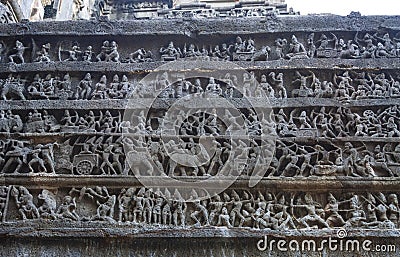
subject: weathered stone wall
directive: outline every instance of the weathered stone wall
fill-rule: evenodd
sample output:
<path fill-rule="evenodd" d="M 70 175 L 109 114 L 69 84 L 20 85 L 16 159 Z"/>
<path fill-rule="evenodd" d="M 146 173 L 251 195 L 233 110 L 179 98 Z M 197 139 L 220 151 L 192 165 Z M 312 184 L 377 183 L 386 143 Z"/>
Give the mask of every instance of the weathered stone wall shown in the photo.
<path fill-rule="evenodd" d="M 0 139 L 2 151 L 0 162 L 0 235 L 3 241 L 1 256 L 106 256 L 110 255 L 135 256 L 288 256 L 279 250 L 260 252 L 256 243 L 267 234 L 269 240 L 305 240 L 344 239 L 370 240 L 374 246 L 379 244 L 396 245 L 395 252 L 380 253 L 363 250 L 353 253 L 325 248 L 321 251 L 305 252 L 294 250 L 288 255 L 395 256 L 399 250 L 399 154 L 400 45 L 400 18 L 396 16 L 362 17 L 356 14 L 349 16 L 306 16 L 229 19 L 167 19 L 124 21 L 82 21 L 0 24 L 0 37 L 4 50 L 1 57 Z M 169 140 L 162 141 L 164 127 L 180 119 L 182 124 L 176 125 L 181 150 L 208 153 L 209 161 L 194 166 L 178 163 L 162 149 L 168 147 Z M 164 172 L 185 184 L 211 177 L 216 180 L 188 188 L 159 183 Z M 166 114 L 173 105 L 189 117 L 168 118 Z M 226 181 L 234 182 L 210 199 L 203 197 L 209 192 L 224 186 Z M 235 121 L 246 128 L 247 134 L 235 134 Z M 201 148 L 201 136 L 211 136 L 210 145 Z M 249 187 L 249 181 L 258 174 L 260 181 L 253 187 Z M 163 73 L 173 61 L 176 74 Z M 206 68 L 218 70 L 214 83 Z M 157 91 L 158 83 L 166 82 L 165 87 Z M 241 152 L 230 158 L 230 153 L 237 150 Z M 192 197 L 183 205 L 182 200 Z"/>

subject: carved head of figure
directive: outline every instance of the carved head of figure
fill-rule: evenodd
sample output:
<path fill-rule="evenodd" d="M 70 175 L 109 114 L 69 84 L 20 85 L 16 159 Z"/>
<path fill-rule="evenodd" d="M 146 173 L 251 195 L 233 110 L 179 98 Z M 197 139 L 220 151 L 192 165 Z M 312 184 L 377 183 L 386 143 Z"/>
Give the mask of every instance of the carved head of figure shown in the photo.
<path fill-rule="evenodd" d="M 313 204 L 313 200 L 311 195 L 310 193 L 306 193 L 304 197 L 305 203 L 310 205 Z"/>
<path fill-rule="evenodd" d="M 278 202 L 279 204 L 284 205 L 285 203 L 285 196 L 283 195 L 279 198 Z"/>
<path fill-rule="evenodd" d="M 29 195 L 30 194 L 28 190 L 28 189 L 23 186 L 20 186 L 19 189 L 20 194 L 23 195 Z"/>
<path fill-rule="evenodd" d="M 69 204 L 73 201 L 71 196 L 67 195 L 63 198 L 63 203 L 64 205 L 68 205 Z"/>
<path fill-rule="evenodd" d="M 100 79 L 99 83 L 104 84 L 108 83 L 107 82 L 107 78 L 106 75 L 103 75 Z"/>
<path fill-rule="evenodd" d="M 398 205 L 398 199 L 396 194 L 390 194 L 388 197 L 388 203 L 391 204 Z"/>
<path fill-rule="evenodd" d="M 358 209 L 359 207 L 359 199 L 358 195 L 353 195 L 350 200 L 350 208 Z"/>
<path fill-rule="evenodd" d="M 350 142 L 346 142 L 344 146 L 345 151 L 346 150 L 349 150 L 353 148 L 353 146 Z"/>
<path fill-rule="evenodd" d="M 263 83 L 267 82 L 267 79 L 265 74 L 264 74 L 262 75 L 261 76 L 261 83 Z"/>
<path fill-rule="evenodd" d="M 181 195 L 177 189 L 175 189 L 174 194 L 174 199 L 177 200 L 182 200 L 183 199 Z"/>
<path fill-rule="evenodd" d="M 330 193 L 329 193 L 327 198 L 328 202 L 328 203 L 333 204 L 335 204 L 337 202 L 335 197 Z"/>
<path fill-rule="evenodd" d="M 91 81 L 91 75 L 92 74 L 88 73 L 86 74 L 84 79 L 89 81 L 90 79 Z"/>
<path fill-rule="evenodd" d="M 374 196 L 370 193 L 368 193 L 367 196 L 368 201 L 373 204 L 377 203 L 376 202 L 376 200 Z"/>
<path fill-rule="evenodd" d="M 66 81 L 70 81 L 70 77 L 69 73 L 66 73 L 63 78 L 65 82 Z"/>
<path fill-rule="evenodd" d="M 382 203 L 386 203 L 386 199 L 385 195 L 381 192 L 380 192 L 376 195 L 377 199 L 378 199 L 382 202 L 380 203 L 384 202 Z"/>
<path fill-rule="evenodd" d="M 119 82 L 119 77 L 116 73 L 113 77 L 113 82 Z"/>

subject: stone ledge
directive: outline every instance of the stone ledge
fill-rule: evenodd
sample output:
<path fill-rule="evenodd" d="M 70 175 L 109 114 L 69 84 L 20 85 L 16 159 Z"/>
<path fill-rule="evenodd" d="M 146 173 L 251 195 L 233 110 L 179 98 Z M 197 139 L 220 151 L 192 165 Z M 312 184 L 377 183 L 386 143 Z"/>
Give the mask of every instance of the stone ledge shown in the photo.
<path fill-rule="evenodd" d="M 277 60 L 248 62 L 242 61 L 229 61 L 226 63 L 234 63 L 244 69 L 251 70 L 305 70 L 309 69 L 336 70 L 366 70 L 370 71 L 377 70 L 397 70 L 400 65 L 400 58 L 355 59 L 319 58 L 314 58 L 310 59 Z M 163 65 L 169 63 L 160 61 L 140 63 L 126 63 L 104 62 L 86 62 L 80 61 L 76 62 L 70 61 L 54 61 L 46 63 L 26 63 L 22 64 L 4 63 L 0 64 L 0 73 L 33 72 L 45 72 L 50 71 L 65 72 L 94 72 L 105 73 L 122 72 L 138 74 L 145 74 Z M 180 63 L 185 64 L 183 59 Z"/>
<path fill-rule="evenodd" d="M 45 221 L 38 222 L 30 221 L 20 221 L 18 222 L 8 222 L 0 224 L 0 236 L 24 238 L 27 237 L 48 237 L 57 238 L 82 237 L 86 238 L 97 237 L 104 237 L 111 238 L 115 237 L 122 238 L 180 238 L 184 237 L 189 238 L 263 238 L 264 236 L 283 237 L 327 238 L 330 237 L 338 239 L 337 234 L 338 229 L 295 229 L 278 231 L 269 229 L 236 228 L 218 227 L 204 227 L 198 228 L 191 226 L 180 227 L 162 226 L 146 226 L 134 224 L 129 224 L 98 222 L 93 222 L 90 224 L 82 222 L 67 222 Z M 348 238 L 383 237 L 389 237 L 400 238 L 400 229 L 350 229 L 346 230 Z"/>
<path fill-rule="evenodd" d="M 319 15 L 309 15 L 305 16 L 278 16 L 256 17 L 232 18 L 219 18 L 197 19 L 193 18 L 175 19 L 163 19 L 116 21 L 105 20 L 95 21 L 63 21 L 27 22 L 12 24 L 0 24 L 0 35 L 6 36 L 15 35 L 71 35 L 75 36 L 84 35 L 185 35 L 193 37 L 207 35 L 235 34 L 278 33 L 291 32 L 295 31 L 302 32 L 309 32 L 311 27 L 313 31 L 333 31 L 362 31 L 376 29 L 400 29 L 400 23 L 399 16 L 357 16 Z"/>
<path fill-rule="evenodd" d="M 190 101 L 180 100 L 177 98 L 136 98 L 117 100 L 51 100 L 0 100 L 0 110 L 30 110 L 34 109 L 49 110 L 57 110 L 74 109 L 78 110 L 99 109 L 119 110 L 132 109 L 163 108 L 168 108 L 172 104 L 188 109 L 207 108 L 226 108 L 226 102 L 219 100 L 222 98 L 202 98 L 191 98 Z M 253 107 L 260 108 L 266 108 L 266 112 L 270 108 L 305 107 L 364 107 L 379 106 L 400 105 L 400 98 L 367 99 L 359 100 L 351 100 L 346 103 L 340 102 L 336 99 L 328 98 L 300 97 L 295 98 L 278 99 L 258 98 L 234 98 L 228 99 L 236 108 L 249 108 Z M 196 106 L 192 106 L 195 101 Z"/>
<path fill-rule="evenodd" d="M 354 177 L 338 176 L 314 176 L 310 177 L 267 177 L 262 179 L 253 189 L 281 190 L 292 192 L 296 191 L 311 192 L 329 192 L 337 190 L 344 192 L 354 192 L 377 191 L 390 192 L 400 190 L 400 181 L 398 178 L 386 177 L 378 177 L 372 178 L 362 177 L 358 178 Z M 0 185 L 16 185 L 29 186 L 29 188 L 66 188 L 77 187 L 106 186 L 110 188 L 133 187 L 141 186 L 145 182 L 146 186 L 163 187 L 176 187 L 176 183 L 170 182 L 169 184 L 164 181 L 162 185 L 158 184 L 156 176 L 142 176 L 139 180 L 133 176 L 116 175 L 112 176 L 98 175 L 73 175 L 61 174 L 57 175 L 39 174 L 24 175 L 22 174 L 2 174 L 0 177 Z M 233 181 L 231 188 L 249 188 L 249 179 L 225 176 L 219 177 L 218 181 L 208 181 L 201 178 L 203 177 L 188 177 L 178 179 L 181 181 L 204 181 L 199 184 L 199 188 L 220 188 L 221 184 L 226 185 L 227 180 Z"/>

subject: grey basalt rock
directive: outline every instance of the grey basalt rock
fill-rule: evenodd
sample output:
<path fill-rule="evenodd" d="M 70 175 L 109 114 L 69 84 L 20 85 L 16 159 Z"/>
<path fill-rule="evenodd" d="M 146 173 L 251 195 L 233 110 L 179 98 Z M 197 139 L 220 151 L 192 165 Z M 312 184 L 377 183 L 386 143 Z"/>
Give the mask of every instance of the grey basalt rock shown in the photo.
<path fill-rule="evenodd" d="M 279 250 L 260 252 L 256 245 L 261 238 L 295 240 L 341 238 L 338 230 L 346 232 L 347 238 L 372 241 L 376 244 L 393 243 L 397 248 L 399 235 L 400 115 L 400 16 L 362 16 L 353 14 L 345 17 L 335 15 L 239 17 L 177 18 L 114 20 L 110 19 L 11 23 L 0 25 L 1 44 L 0 79 L 1 90 L 0 109 L 0 236 L 4 242 L 0 255 L 54 256 L 69 251 L 70 256 L 95 255 L 104 256 L 111 253 L 156 256 L 176 256 L 191 254 L 195 256 L 258 256 L 265 254 L 284 256 Z M 198 65 L 198 73 L 206 70 L 199 64 L 206 62 L 214 69 L 223 66 L 215 76 L 185 76 L 189 67 Z M 231 179 L 232 184 L 217 194 L 208 194 Z M 188 183 L 202 182 L 188 188 L 175 186 L 176 181 Z M 260 180 L 253 188 L 248 184 L 256 175 Z M 358 252 L 364 256 L 376 256 L 364 249 Z M 178 71 L 162 70 L 173 63 Z M 325 255 L 338 254 L 333 250 L 323 249 Z M 160 185 L 165 177 L 175 181 Z M 146 77 L 157 73 L 146 85 Z M 292 255 L 301 254 L 301 250 L 293 250 Z M 340 252 L 338 256 L 349 256 L 347 252 Z"/>

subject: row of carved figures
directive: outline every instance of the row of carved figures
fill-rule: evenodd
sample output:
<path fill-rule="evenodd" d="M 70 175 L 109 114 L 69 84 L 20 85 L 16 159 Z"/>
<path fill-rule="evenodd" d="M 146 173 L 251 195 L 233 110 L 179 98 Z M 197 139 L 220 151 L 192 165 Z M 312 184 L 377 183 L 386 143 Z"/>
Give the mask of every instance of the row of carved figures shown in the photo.
<path fill-rule="evenodd" d="M 292 140 L 263 141 L 254 139 L 248 142 L 244 139 L 216 139 L 210 140 L 208 148 L 200 142 L 199 138 L 186 137 L 176 138 L 163 138 L 157 137 L 105 135 L 100 135 L 70 137 L 65 142 L 44 143 L 34 144 L 30 141 L 16 140 L 1 140 L 0 169 L 2 174 L 64 174 L 114 176 L 156 176 L 167 175 L 173 177 L 198 176 L 238 176 L 247 177 L 257 174 L 266 177 L 298 177 L 321 176 L 376 177 L 396 177 L 400 175 L 400 146 L 396 143 L 375 143 L 353 142 L 336 143 L 327 140 L 317 143 L 298 143 Z"/>
<path fill-rule="evenodd" d="M 21 220 L 25 222 L 43 219 L 48 220 L 60 220 L 72 222 L 96 222 L 121 223 L 151 228 L 166 227 L 184 227 L 188 226 L 201 227 L 214 226 L 218 227 L 264 229 L 274 230 L 305 229 L 355 228 L 374 229 L 394 229 L 398 227 L 399 221 L 399 210 L 398 195 L 394 193 L 345 193 L 336 196 L 331 193 L 314 196 L 310 193 L 276 193 L 259 191 L 253 193 L 246 190 L 228 190 L 205 200 L 197 199 L 198 194 L 194 189 L 191 194 L 195 198 L 190 202 L 185 202 L 179 191 L 157 190 L 142 188 L 125 188 L 117 192 L 112 192 L 104 186 L 92 188 L 72 188 L 66 195 L 62 196 L 44 188 L 35 198 L 25 186 L 0 186 L 0 216 L 3 222 Z M 11 210 L 10 202 L 14 202 L 17 210 Z"/>
<path fill-rule="evenodd" d="M 179 59 L 225 60 L 228 61 L 264 61 L 282 59 L 332 58 L 352 59 L 365 58 L 396 58 L 400 57 L 400 37 L 398 32 L 393 38 L 387 33 L 382 34 L 374 33 L 373 35 L 366 33 L 361 37 L 357 31 L 354 37 L 346 42 L 344 38 L 338 39 L 335 34 L 330 33 L 330 37 L 321 33 L 319 40 L 314 40 L 314 33 L 310 34 L 304 43 L 300 42 L 295 35 L 291 36 L 290 40 L 283 38 L 277 38 L 274 42 L 274 46 L 264 46 L 258 50 L 253 39 L 244 39 L 240 36 L 237 36 L 234 42 L 224 43 L 220 45 L 199 47 L 192 43 L 186 43 L 181 47 L 176 47 L 172 41 L 166 46 L 161 47 L 157 55 L 151 51 L 144 48 L 140 48 L 131 53 L 125 59 L 120 56 L 117 41 L 104 41 L 98 53 L 94 52 L 93 47 L 88 45 L 83 51 L 78 43 L 72 43 L 67 49 L 63 49 L 61 43 L 59 46 L 57 59 L 53 56 L 50 43 L 45 43 L 39 48 L 33 39 L 31 47 L 26 47 L 21 41 L 17 40 L 14 47 L 7 47 L 4 42 L 0 43 L 0 52 L 6 56 L 5 61 L 19 64 L 25 62 L 26 50 L 30 48 L 33 54 L 32 62 L 71 61 L 100 62 L 128 62 L 132 63 L 143 62 L 152 62 L 157 60 L 164 61 L 173 61 Z"/>
<path fill-rule="evenodd" d="M 226 108 L 213 108 L 208 111 L 190 108 L 176 112 L 169 112 L 163 109 L 152 110 L 148 113 L 143 110 L 137 110 L 124 116 L 124 112 L 116 110 L 109 111 L 97 110 L 89 111 L 65 110 L 63 115 L 59 112 L 51 110 L 40 111 L 36 110 L 29 111 L 23 120 L 19 111 L 9 111 L 0 110 L 0 132 L 15 133 L 74 132 L 127 133 L 149 135 L 183 135 L 196 136 L 209 135 L 220 136 L 243 135 L 257 136 L 261 135 L 268 136 L 291 137 L 307 137 L 318 136 L 326 138 L 347 137 L 353 136 L 360 137 L 368 137 L 387 138 L 400 137 L 399 122 L 400 108 L 396 105 L 388 107 L 382 107 L 376 110 L 365 108 L 361 109 L 342 107 L 314 107 L 307 109 L 269 109 L 269 114 L 264 113 L 258 114 L 253 109 L 244 109 L 230 110 Z"/>
<path fill-rule="evenodd" d="M 392 74 L 348 71 L 334 73 L 332 80 L 320 80 L 313 71 L 304 72 L 296 71 L 291 78 L 291 83 L 285 82 L 283 73 L 270 72 L 266 74 L 261 74 L 259 80 L 254 72 L 239 74 L 226 73 L 222 78 L 201 78 L 179 79 L 173 81 L 173 75 L 166 72 L 158 75 L 155 80 L 150 81 L 144 80 L 140 82 L 130 81 L 126 75 L 120 76 L 116 74 L 108 79 L 106 75 L 102 75 L 96 84 L 93 80 L 91 73 L 87 73 L 83 78 L 73 78 L 67 73 L 61 77 L 57 75 L 48 74 L 42 78 L 40 74 L 36 74 L 32 79 L 25 79 L 18 75 L 9 74 L 7 78 L 0 80 L 1 88 L 1 99 L 6 100 L 18 99 L 23 100 L 27 98 L 34 100 L 39 99 L 90 99 L 94 100 L 107 99 L 140 98 L 154 97 L 165 98 L 178 98 L 202 95 L 206 97 L 240 98 L 245 97 L 257 98 L 280 99 L 294 97 L 332 98 L 342 102 L 348 102 L 354 100 L 396 98 L 400 97 L 400 81 L 393 78 Z"/>
<path fill-rule="evenodd" d="M 272 16 L 280 13 L 280 10 L 275 8 L 268 4 L 262 5 L 253 5 L 222 9 L 215 9 L 209 6 L 205 7 L 182 6 L 178 6 L 174 8 L 169 8 L 167 4 L 158 2 L 148 2 L 130 3 L 125 2 L 114 4 L 112 8 L 118 13 L 120 12 L 125 14 L 124 17 L 135 18 L 166 18 L 170 19 L 177 18 L 215 18 L 222 17 L 220 18 L 233 17 L 259 17 Z M 151 11 L 155 9 L 157 7 L 157 12 L 145 15 L 137 15 L 138 12 Z M 295 14 L 291 9 L 288 14 Z M 128 15 L 132 13 L 134 15 Z"/>
<path fill-rule="evenodd" d="M 30 100 L 41 99 L 90 99 L 94 100 L 105 99 L 121 99 L 125 98 L 131 94 L 134 88 L 132 83 L 128 80 L 127 75 L 122 75 L 121 78 L 116 74 L 112 78 L 111 82 L 107 82 L 107 75 L 102 75 L 97 83 L 93 83 L 90 72 L 86 74 L 83 79 L 79 81 L 77 85 L 73 85 L 70 75 L 67 73 L 62 78 L 48 74 L 43 78 L 37 73 L 32 80 L 22 79 L 19 75 L 15 77 L 15 76 L 11 74 L 5 79 L 0 80 L 1 86 L 1 98 L 4 100 L 15 99 L 26 100 L 26 95 Z"/>

